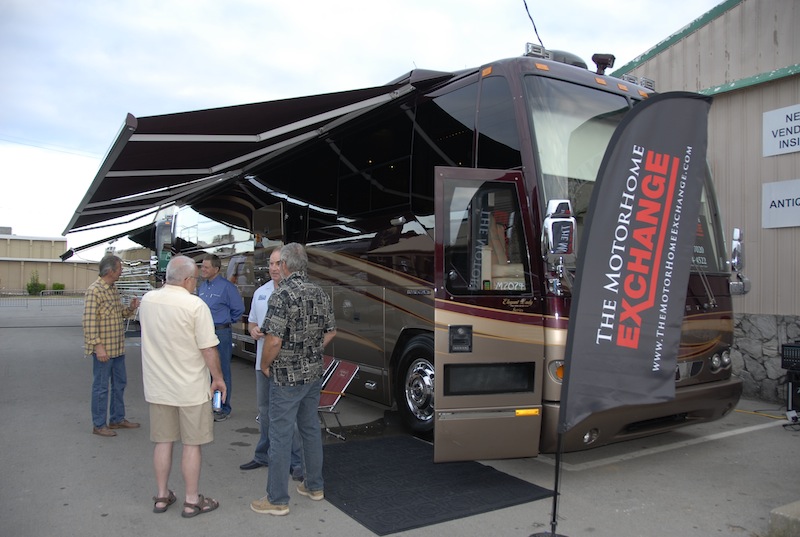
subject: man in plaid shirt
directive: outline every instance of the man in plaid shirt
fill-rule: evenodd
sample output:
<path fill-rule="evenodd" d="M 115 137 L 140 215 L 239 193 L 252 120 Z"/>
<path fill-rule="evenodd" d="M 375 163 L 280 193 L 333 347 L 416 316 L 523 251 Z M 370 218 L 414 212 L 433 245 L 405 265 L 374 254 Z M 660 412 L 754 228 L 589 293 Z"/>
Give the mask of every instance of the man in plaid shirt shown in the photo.
<path fill-rule="evenodd" d="M 127 381 L 124 348 L 124 332 L 123 319 L 133 316 L 139 304 L 139 298 L 133 298 L 128 308 L 122 304 L 120 295 L 115 283 L 120 277 L 122 272 L 122 263 L 120 258 L 114 255 L 106 255 L 99 263 L 99 278 L 87 288 L 82 320 L 86 356 L 92 355 L 93 360 L 92 409 L 93 434 L 111 438 L 118 434 L 112 429 L 131 429 L 140 427 L 140 424 L 126 420 L 123 396 Z M 111 386 L 111 397 L 109 409 L 109 382 Z"/>

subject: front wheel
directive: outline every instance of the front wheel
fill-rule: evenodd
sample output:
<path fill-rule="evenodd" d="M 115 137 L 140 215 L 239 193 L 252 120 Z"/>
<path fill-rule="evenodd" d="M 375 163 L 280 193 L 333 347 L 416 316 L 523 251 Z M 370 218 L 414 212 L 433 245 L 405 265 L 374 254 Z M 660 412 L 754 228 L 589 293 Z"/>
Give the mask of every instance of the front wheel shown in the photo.
<path fill-rule="evenodd" d="M 434 393 L 434 346 L 432 338 L 428 336 L 417 336 L 410 340 L 405 349 L 398 365 L 397 402 L 400 413 L 405 423 L 410 430 L 416 433 L 433 431 Z"/>

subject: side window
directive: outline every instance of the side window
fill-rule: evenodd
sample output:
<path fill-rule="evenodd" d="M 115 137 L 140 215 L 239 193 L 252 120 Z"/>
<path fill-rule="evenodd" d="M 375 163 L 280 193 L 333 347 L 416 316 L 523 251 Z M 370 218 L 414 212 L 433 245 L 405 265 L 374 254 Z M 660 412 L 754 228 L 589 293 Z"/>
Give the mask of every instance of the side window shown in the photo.
<path fill-rule="evenodd" d="M 478 168 L 508 169 L 519 168 L 521 163 L 520 143 L 512 95 L 506 78 L 499 76 L 487 77 L 482 81 L 477 123 L 478 127 Z"/>
<path fill-rule="evenodd" d="M 449 216 L 444 223 L 444 255 L 446 288 L 453 295 L 476 294 L 522 294 L 531 292 L 530 274 L 525 253 L 523 230 L 515 185 L 509 183 L 487 182 L 477 188 L 474 183 L 460 183 L 453 182 L 445 186 L 446 205 Z"/>
<path fill-rule="evenodd" d="M 410 202 L 410 191 L 409 186 L 412 133 L 413 123 L 403 109 L 393 109 L 361 125 L 356 123 L 353 128 L 327 141 L 330 150 L 338 156 L 338 209 L 340 214 L 350 216 L 408 207 Z M 315 180 L 309 182 L 317 187 Z"/>
<path fill-rule="evenodd" d="M 417 214 L 433 214 L 433 171 L 435 166 L 469 167 L 473 166 L 474 127 L 476 110 L 478 83 L 474 82 L 449 93 L 434 96 L 417 105 L 414 129 L 414 156 L 412 166 L 412 209 Z"/>

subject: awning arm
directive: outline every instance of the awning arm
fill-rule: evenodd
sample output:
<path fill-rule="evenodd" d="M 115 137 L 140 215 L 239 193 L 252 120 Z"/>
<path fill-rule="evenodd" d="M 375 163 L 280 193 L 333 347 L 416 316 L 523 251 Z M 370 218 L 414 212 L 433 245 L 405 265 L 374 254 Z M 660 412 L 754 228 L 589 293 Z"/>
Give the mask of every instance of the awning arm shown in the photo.
<path fill-rule="evenodd" d="M 67 251 L 60 255 L 61 260 L 65 261 L 73 256 L 77 252 L 97 246 L 109 241 L 128 235 L 136 234 L 144 231 L 148 228 L 152 228 L 155 223 L 151 223 L 132 230 L 128 230 L 85 245 L 67 250 Z"/>

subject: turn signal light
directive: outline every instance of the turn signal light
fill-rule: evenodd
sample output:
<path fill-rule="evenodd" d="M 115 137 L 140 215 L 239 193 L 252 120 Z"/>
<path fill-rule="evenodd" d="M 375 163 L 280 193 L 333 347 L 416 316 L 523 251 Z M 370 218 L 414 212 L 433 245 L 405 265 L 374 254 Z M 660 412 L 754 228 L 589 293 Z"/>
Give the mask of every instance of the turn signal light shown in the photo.
<path fill-rule="evenodd" d="M 556 360 L 549 363 L 548 367 L 549 373 L 553 379 L 559 382 L 562 382 L 564 377 L 564 360 Z"/>

